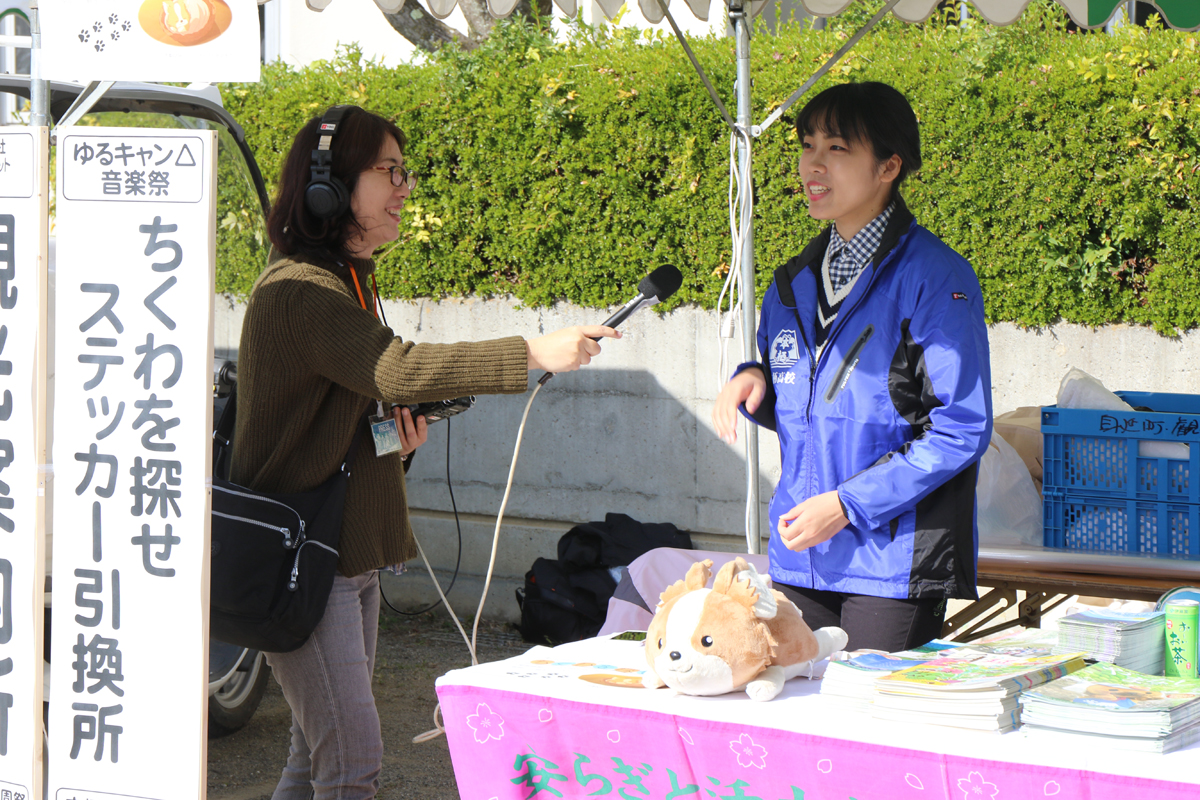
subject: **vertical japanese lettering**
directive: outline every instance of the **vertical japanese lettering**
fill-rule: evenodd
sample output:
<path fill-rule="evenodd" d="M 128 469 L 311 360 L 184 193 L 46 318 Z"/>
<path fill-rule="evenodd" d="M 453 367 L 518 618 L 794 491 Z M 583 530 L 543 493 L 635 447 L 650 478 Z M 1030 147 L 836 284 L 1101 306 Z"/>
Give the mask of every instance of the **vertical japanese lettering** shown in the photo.
<path fill-rule="evenodd" d="M 15 234 L 15 217 L 10 214 L 0 214 L 0 309 L 11 310 L 16 306 L 17 298 L 17 288 L 9 286 L 16 276 L 15 249 L 16 245 Z"/>

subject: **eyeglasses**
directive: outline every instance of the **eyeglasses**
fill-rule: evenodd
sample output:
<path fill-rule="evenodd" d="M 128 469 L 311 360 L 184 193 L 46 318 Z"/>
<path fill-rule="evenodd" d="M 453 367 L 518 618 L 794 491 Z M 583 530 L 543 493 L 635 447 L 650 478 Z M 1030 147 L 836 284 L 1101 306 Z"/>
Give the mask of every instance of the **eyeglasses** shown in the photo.
<path fill-rule="evenodd" d="M 418 176 L 399 165 L 387 167 L 373 167 L 373 170 L 381 172 L 389 172 L 392 185 L 396 187 L 406 186 L 411 193 L 417 184 Z"/>

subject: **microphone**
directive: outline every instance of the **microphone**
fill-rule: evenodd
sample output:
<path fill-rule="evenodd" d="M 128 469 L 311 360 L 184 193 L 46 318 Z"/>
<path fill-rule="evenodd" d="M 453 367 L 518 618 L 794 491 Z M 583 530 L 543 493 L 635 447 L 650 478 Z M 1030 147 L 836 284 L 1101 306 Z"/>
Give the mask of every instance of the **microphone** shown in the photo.
<path fill-rule="evenodd" d="M 670 265 L 665 265 L 658 267 L 638 284 L 638 295 L 632 299 L 601 324 L 605 326 L 615 328 L 635 312 L 654 305 L 667 299 L 677 291 L 682 284 L 683 276 L 678 269 Z M 538 380 L 538 385 L 544 385 L 555 374 L 548 372 Z M 591 337 L 598 342 L 600 337 Z"/>

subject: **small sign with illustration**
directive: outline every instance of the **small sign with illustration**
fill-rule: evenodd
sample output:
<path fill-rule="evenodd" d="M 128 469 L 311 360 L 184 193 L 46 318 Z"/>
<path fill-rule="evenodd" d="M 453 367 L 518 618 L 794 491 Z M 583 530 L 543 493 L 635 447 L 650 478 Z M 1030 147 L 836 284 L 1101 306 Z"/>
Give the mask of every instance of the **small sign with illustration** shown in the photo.
<path fill-rule="evenodd" d="M 95 80 L 218 82 L 223 81 L 252 82 L 260 78 L 260 36 L 256 0 L 42 0 L 43 47 L 45 52 L 43 72 L 46 78 L 84 83 Z"/>

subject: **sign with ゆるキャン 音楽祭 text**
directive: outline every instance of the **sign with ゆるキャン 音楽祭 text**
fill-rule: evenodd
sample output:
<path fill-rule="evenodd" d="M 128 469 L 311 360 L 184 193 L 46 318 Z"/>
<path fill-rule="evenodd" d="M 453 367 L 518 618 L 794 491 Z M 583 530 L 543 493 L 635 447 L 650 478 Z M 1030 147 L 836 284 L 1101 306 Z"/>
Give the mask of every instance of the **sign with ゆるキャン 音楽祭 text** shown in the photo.
<path fill-rule="evenodd" d="M 0 127 L 0 799 L 40 798 L 42 781 L 43 621 L 45 559 L 46 401 L 46 265 L 48 132 L 46 128 Z"/>
<path fill-rule="evenodd" d="M 255 82 L 259 80 L 261 52 L 259 18 L 256 0 L 57 0 L 39 0 L 42 35 L 42 74 L 45 79 L 87 83 L 91 81 Z"/>
<path fill-rule="evenodd" d="M 53 584 L 55 590 L 49 722 L 49 797 L 58 800 L 108 795 L 167 800 L 196 799 L 203 790 L 207 709 L 207 633 L 211 442 L 212 303 L 215 255 L 216 132 L 208 131 L 60 126 L 57 133 L 54 458 L 55 463 Z"/>

